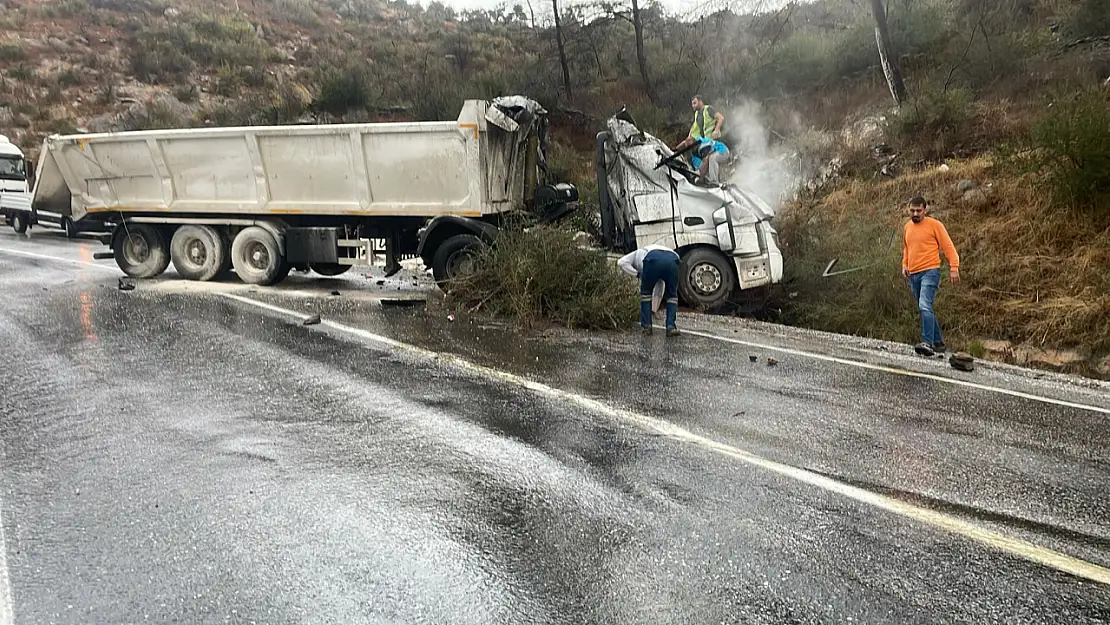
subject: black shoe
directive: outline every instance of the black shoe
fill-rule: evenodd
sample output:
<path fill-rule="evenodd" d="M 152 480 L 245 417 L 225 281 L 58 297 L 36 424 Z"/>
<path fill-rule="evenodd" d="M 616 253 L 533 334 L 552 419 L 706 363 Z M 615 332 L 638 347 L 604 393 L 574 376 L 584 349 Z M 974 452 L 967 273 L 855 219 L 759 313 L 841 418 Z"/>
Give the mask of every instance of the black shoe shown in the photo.
<path fill-rule="evenodd" d="M 932 344 L 933 351 L 939 354 L 943 354 L 947 352 L 946 345 L 942 342 Z"/>
<path fill-rule="evenodd" d="M 649 327 L 642 327 L 641 330 L 643 334 L 648 336 L 652 335 L 653 331 L 653 327 L 647 326 Z"/>
<path fill-rule="evenodd" d="M 914 348 L 916 353 L 923 356 L 931 357 L 935 355 L 933 348 L 927 343 L 923 342 L 918 344 Z"/>
<path fill-rule="evenodd" d="M 681 335 L 681 332 L 676 328 L 670 328 L 666 330 L 666 336 L 669 337 L 675 337 Z"/>

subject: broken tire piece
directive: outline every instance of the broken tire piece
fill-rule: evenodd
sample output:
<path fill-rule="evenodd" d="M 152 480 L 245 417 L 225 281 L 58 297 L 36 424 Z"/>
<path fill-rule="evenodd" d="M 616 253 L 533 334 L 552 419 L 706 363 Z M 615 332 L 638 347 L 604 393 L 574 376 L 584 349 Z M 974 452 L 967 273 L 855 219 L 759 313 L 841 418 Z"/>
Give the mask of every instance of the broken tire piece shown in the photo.
<path fill-rule="evenodd" d="M 965 352 L 958 352 L 951 355 L 949 359 L 949 364 L 954 368 L 961 371 L 970 372 L 974 370 L 974 358 L 969 354 Z"/>
<path fill-rule="evenodd" d="M 304 320 L 303 325 L 307 326 L 311 325 L 315 325 L 321 323 L 321 318 L 319 314 L 316 314 Z"/>

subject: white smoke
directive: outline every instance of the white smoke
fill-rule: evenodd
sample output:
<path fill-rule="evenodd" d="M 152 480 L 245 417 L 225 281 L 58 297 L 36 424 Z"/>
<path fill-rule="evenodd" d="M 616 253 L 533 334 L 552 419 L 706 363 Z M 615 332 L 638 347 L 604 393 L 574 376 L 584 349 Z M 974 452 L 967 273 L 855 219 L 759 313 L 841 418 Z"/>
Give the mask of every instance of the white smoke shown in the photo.
<path fill-rule="evenodd" d="M 812 169 L 808 159 L 802 154 L 797 143 L 772 132 L 764 122 L 760 103 L 745 98 L 739 106 L 731 108 L 726 114 L 725 127 L 728 133 L 727 140 L 732 156 L 732 171 L 728 181 L 755 194 L 777 211 L 786 202 L 793 198 L 797 189 L 807 180 Z M 796 114 L 791 116 L 792 135 L 799 134 L 802 128 L 800 120 Z"/>

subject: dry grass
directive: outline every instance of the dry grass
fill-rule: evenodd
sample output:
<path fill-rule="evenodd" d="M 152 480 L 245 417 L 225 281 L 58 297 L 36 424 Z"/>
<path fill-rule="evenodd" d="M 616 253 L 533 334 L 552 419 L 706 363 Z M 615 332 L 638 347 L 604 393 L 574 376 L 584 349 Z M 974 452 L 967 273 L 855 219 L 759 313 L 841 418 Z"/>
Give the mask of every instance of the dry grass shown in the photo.
<path fill-rule="evenodd" d="M 784 212 L 782 233 L 796 293 L 793 321 L 824 329 L 910 342 L 917 336 L 916 311 L 900 273 L 900 233 L 907 198 L 921 194 L 931 201 L 931 214 L 946 225 L 960 253 L 963 283 L 957 286 L 943 280 L 938 300 L 938 314 L 950 343 L 958 346 L 979 339 L 1002 339 L 1050 349 L 1075 348 L 1094 359 L 1110 353 L 1110 275 L 1110 227 L 1052 203 L 1039 176 L 1006 177 L 987 157 L 952 163 L 946 173 L 935 167 L 878 183 L 850 182 L 817 204 L 791 206 Z M 867 270 L 826 278 L 819 277 L 827 262 L 838 255 L 841 259 L 838 269 L 877 263 Z M 965 200 L 957 190 L 959 180 L 978 180 L 984 193 Z"/>

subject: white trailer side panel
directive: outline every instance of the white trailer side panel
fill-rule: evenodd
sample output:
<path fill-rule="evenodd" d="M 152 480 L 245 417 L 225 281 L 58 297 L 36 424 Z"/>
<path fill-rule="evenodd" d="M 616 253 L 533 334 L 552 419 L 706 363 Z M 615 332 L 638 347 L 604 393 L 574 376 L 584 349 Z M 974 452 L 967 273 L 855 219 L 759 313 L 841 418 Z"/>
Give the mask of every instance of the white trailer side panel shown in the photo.
<path fill-rule="evenodd" d="M 490 204 L 481 161 L 524 158 L 512 152 L 513 141 L 498 142 L 498 154 L 481 154 L 486 128 L 486 102 L 468 101 L 456 122 L 434 122 L 188 129 L 51 137 L 44 142 L 35 194 L 35 207 L 57 211 L 64 195 L 72 197 L 67 211 L 77 220 L 86 213 L 171 211 L 175 213 L 274 215 L 292 214 L 426 216 L 449 214 L 476 216 L 504 208 Z"/>

